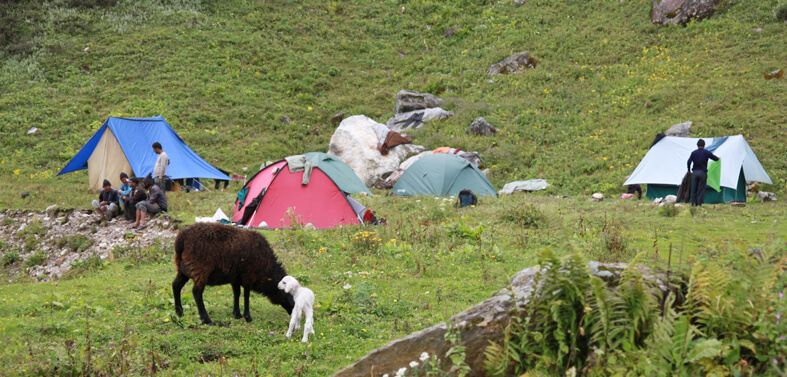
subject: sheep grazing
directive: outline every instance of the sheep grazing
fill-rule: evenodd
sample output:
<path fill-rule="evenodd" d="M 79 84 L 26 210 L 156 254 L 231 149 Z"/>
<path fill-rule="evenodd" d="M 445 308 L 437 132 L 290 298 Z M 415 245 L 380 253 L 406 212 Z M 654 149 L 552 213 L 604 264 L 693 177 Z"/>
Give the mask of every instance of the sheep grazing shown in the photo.
<path fill-rule="evenodd" d="M 236 319 L 245 318 L 248 323 L 252 321 L 249 311 L 250 290 L 263 294 L 274 304 L 280 305 L 291 314 L 294 307 L 293 296 L 278 289 L 276 283 L 288 275 L 265 238 L 259 233 L 220 224 L 198 223 L 181 230 L 175 241 L 175 264 L 177 268 L 177 274 L 172 284 L 176 314 L 182 317 L 181 290 L 190 278 L 194 280 L 193 293 L 202 323 L 209 325 L 213 324 L 205 309 L 203 301 L 203 293 L 205 286 L 231 284 L 234 295 L 233 315 Z M 242 317 L 239 308 L 240 287 L 244 287 L 244 299 L 245 309 Z"/>
<path fill-rule="evenodd" d="M 299 329 L 300 325 L 301 315 L 305 316 L 304 331 L 302 342 L 308 342 L 308 336 L 315 333 L 313 326 L 313 306 L 315 298 L 314 294 L 310 289 L 303 287 L 294 277 L 287 275 L 278 283 L 278 288 L 286 293 L 292 294 L 294 298 L 295 306 L 291 314 L 291 319 L 286 336 L 288 338 Z"/>

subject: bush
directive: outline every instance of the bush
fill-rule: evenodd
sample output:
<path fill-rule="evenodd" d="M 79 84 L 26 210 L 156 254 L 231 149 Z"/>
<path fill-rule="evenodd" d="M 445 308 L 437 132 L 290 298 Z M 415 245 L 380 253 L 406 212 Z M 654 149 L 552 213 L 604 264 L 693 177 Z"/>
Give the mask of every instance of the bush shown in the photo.
<path fill-rule="evenodd" d="M 39 250 L 39 251 L 30 256 L 26 261 L 25 259 L 25 265 L 29 267 L 37 266 L 40 265 L 44 264 L 48 256 L 46 252 L 42 250 Z"/>
<path fill-rule="evenodd" d="M 532 228 L 536 229 L 546 225 L 546 218 L 544 213 L 537 206 L 530 204 L 524 204 L 512 208 L 504 212 L 502 217 L 505 221 L 513 223 L 523 227 Z"/>
<path fill-rule="evenodd" d="M 0 258 L 0 263 L 3 267 L 11 265 L 19 261 L 20 259 L 19 253 L 18 249 L 15 248 L 7 252 L 1 257 Z"/>
<path fill-rule="evenodd" d="M 774 15 L 777 20 L 783 22 L 787 22 L 787 3 L 781 3 L 775 8 L 774 13 Z"/>
<path fill-rule="evenodd" d="M 669 217 L 673 217 L 677 215 L 678 213 L 678 207 L 676 207 L 674 203 L 669 203 L 667 204 L 662 205 L 664 206 L 660 206 L 658 212 L 660 216 Z"/>

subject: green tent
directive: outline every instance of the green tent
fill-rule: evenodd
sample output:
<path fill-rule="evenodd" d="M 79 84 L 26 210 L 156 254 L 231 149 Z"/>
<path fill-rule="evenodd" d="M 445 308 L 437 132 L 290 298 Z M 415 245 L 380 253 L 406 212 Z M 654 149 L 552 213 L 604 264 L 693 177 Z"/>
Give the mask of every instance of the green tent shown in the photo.
<path fill-rule="evenodd" d="M 474 165 L 465 159 L 452 154 L 436 153 L 421 158 L 406 169 L 393 188 L 393 194 L 400 196 L 435 195 L 440 196 L 457 196 L 461 190 L 468 189 L 473 191 L 478 197 L 489 196 L 497 196 L 495 189 L 483 173 Z"/>

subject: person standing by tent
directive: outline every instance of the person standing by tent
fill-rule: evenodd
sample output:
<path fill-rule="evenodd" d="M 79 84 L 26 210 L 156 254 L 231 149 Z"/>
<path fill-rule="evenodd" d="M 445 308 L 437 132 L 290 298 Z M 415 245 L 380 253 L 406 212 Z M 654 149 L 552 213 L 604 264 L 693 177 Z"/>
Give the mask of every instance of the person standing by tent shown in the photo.
<path fill-rule="evenodd" d="M 110 221 L 118 214 L 119 208 L 117 191 L 113 190 L 109 181 L 105 179 L 103 182 L 103 190 L 100 192 L 98 200 L 93 200 L 92 205 L 101 216 L 102 217 L 107 216 L 108 221 Z"/>
<path fill-rule="evenodd" d="M 143 180 L 143 187 L 149 191 L 148 200 L 140 202 L 136 204 L 136 223 L 130 228 L 140 230 L 146 229 L 146 214 L 154 215 L 163 212 L 167 212 L 167 199 L 163 190 L 158 186 L 154 184 L 150 177 L 148 177 Z"/>
<path fill-rule="evenodd" d="M 687 169 L 692 173 L 691 180 L 691 206 L 701 206 L 704 201 L 704 197 L 706 188 L 707 176 L 708 166 L 707 168 L 708 158 L 718 162 L 720 158 L 704 148 L 705 144 L 705 140 L 701 139 L 697 142 L 697 149 L 692 152 L 687 162 Z"/>
<path fill-rule="evenodd" d="M 158 156 L 154 169 L 153 173 L 153 177 L 156 185 L 163 190 L 165 189 L 165 185 L 166 169 L 169 164 L 168 156 L 163 150 L 161 145 L 159 142 L 155 142 L 151 145 L 154 151 Z"/>

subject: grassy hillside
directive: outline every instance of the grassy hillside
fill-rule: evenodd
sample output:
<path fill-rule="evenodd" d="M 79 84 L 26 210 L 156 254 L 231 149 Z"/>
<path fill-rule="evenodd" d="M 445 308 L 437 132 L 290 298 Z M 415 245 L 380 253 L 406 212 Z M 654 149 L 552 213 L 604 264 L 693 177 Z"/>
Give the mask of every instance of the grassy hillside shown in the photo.
<path fill-rule="evenodd" d="M 752 374 L 776 373 L 787 365 L 787 349 L 779 338 L 787 329 L 773 318 L 787 309 L 784 277 L 760 285 L 739 277 L 740 271 L 753 272 L 749 247 L 762 247 L 784 266 L 785 204 L 787 165 L 784 149 L 787 118 L 787 79 L 764 81 L 763 74 L 787 66 L 787 25 L 774 16 L 781 0 L 724 0 L 714 18 L 680 27 L 655 26 L 649 22 L 649 0 L 564 1 L 528 0 L 523 6 L 507 0 L 404 1 L 122 0 L 15 1 L 0 4 L 0 208 L 41 210 L 54 203 L 66 208 L 86 208 L 97 193 L 87 188 L 86 171 L 54 177 L 108 116 L 148 117 L 162 114 L 193 150 L 218 167 L 237 172 L 295 153 L 328 150 L 334 113 L 365 114 L 383 123 L 391 116 L 396 91 L 408 89 L 436 94 L 456 116 L 413 133 L 414 142 L 428 147 L 451 146 L 481 153 L 495 187 L 516 179 L 544 178 L 554 185 L 546 192 L 485 199 L 475 209 L 454 209 L 450 201 L 431 198 L 366 197 L 359 199 L 390 221 L 388 226 L 310 232 L 305 230 L 264 231 L 289 271 L 317 293 L 317 334 L 308 346 L 285 340 L 286 314 L 259 296 L 252 296 L 252 324 L 230 320 L 230 289 L 226 286 L 206 290 L 207 311 L 222 327 L 201 327 L 193 305 L 181 320 L 174 316 L 169 285 L 174 273 L 171 244 L 145 250 L 113 249 L 113 262 L 87 264 L 55 283 L 37 283 L 10 266 L 11 243 L 0 239 L 0 299 L 0 375 L 199 375 L 326 376 L 387 342 L 444 320 L 499 290 L 515 272 L 535 264 L 538 251 L 552 247 L 559 255 L 575 251 L 590 259 L 614 262 L 636 260 L 663 268 L 673 250 L 671 265 L 676 275 L 687 277 L 709 266 L 730 279 L 712 289 L 729 304 L 705 338 L 697 335 L 696 342 L 723 341 L 725 357 L 698 357 L 681 371 Z M 762 189 L 777 192 L 781 202 L 675 211 L 618 199 L 589 204 L 585 194 L 599 191 L 615 198 L 657 132 L 689 119 L 697 136 L 744 135 L 775 183 Z M 226 192 L 170 193 L 171 216 L 188 224 L 197 216 L 210 216 L 218 206 L 229 214 L 238 184 Z M 485 73 L 489 66 L 519 51 L 529 51 L 540 65 L 521 74 L 489 77 Z M 502 130 L 495 137 L 469 137 L 463 131 L 480 115 Z M 647 355 L 620 353 L 615 368 L 642 367 Z M 745 301 L 753 285 L 764 292 L 755 305 Z M 442 37 L 444 30 L 458 26 L 455 37 Z M 192 306 L 189 284 L 183 302 Z M 18 227 L 17 221 L 6 220 L 0 226 Z M 549 198 L 546 194 L 571 195 L 566 199 Z M 26 200 L 18 196 L 25 189 L 33 194 Z"/>
<path fill-rule="evenodd" d="M 169 0 L 165 1 L 65 0 L 46 3 L 18 1 L 3 4 L 3 31 L 0 79 L 0 174 L 8 178 L 2 184 L 25 187 L 31 179 L 40 186 L 81 187 L 86 179 L 79 173 L 52 179 L 107 116 L 164 116 L 194 150 L 216 165 L 233 171 L 297 152 L 326 150 L 333 128 L 328 120 L 336 113 L 365 114 L 384 123 L 391 114 L 396 92 L 402 88 L 438 94 L 457 116 L 416 133 L 414 142 L 430 147 L 448 145 L 480 152 L 491 167 L 490 178 L 497 187 L 511 180 L 538 177 L 548 179 L 559 193 L 615 192 L 646 151 L 654 135 L 676 123 L 692 119 L 695 136 L 744 134 L 775 183 L 765 190 L 783 192 L 786 166 L 783 150 L 787 80 L 763 81 L 763 74 L 787 66 L 786 25 L 774 17 L 778 1 L 725 1 L 714 18 L 682 27 L 655 26 L 648 21 L 648 1 L 529 1 L 520 7 L 511 1 L 415 1 L 301 2 Z M 527 49 L 540 63 L 538 67 L 521 74 L 489 77 L 485 68 L 506 57 Z M 484 116 L 503 131 L 494 138 L 467 137 L 463 131 L 477 116 Z M 453 38 L 441 36 L 451 26 L 460 27 Z M 35 126 L 41 131 L 28 137 L 27 130 Z M 288 125 L 279 120 L 285 115 L 294 121 Z"/>

